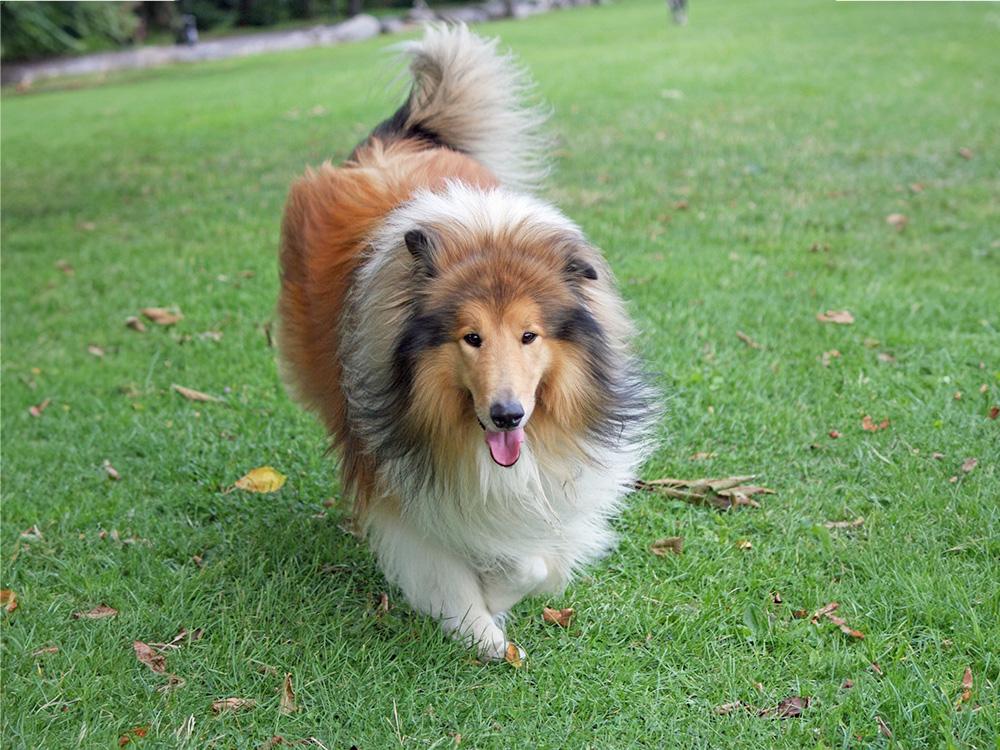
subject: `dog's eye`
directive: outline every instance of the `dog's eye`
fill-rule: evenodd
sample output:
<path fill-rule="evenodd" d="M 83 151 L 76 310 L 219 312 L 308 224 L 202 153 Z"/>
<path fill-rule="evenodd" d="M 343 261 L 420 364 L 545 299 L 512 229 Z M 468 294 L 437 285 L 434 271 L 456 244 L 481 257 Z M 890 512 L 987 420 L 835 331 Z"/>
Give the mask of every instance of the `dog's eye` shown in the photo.
<path fill-rule="evenodd" d="M 470 346 L 475 348 L 479 348 L 482 343 L 482 339 L 478 334 L 474 333 L 468 333 L 462 339 Z"/>
<path fill-rule="evenodd" d="M 532 332 L 525 332 L 522 336 L 522 344 L 529 344 L 533 342 L 537 338 L 537 334 Z"/>

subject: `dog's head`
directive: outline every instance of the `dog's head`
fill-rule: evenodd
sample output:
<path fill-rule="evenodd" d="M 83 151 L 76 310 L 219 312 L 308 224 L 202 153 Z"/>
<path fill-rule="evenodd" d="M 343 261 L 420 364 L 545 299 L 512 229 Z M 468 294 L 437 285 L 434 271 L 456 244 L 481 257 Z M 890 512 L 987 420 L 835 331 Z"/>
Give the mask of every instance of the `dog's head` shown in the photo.
<path fill-rule="evenodd" d="M 583 286 L 597 282 L 598 272 L 582 255 L 586 250 L 577 237 L 514 233 L 501 237 L 477 237 L 415 228 L 404 236 L 422 287 L 418 309 L 400 343 L 398 366 L 411 368 L 414 383 L 410 410 L 412 420 L 425 426 L 461 432 L 463 422 L 481 426 L 493 462 L 509 468 L 518 461 L 529 421 L 540 411 L 551 417 L 560 408 L 563 418 L 573 418 L 566 410 L 579 412 L 593 397 L 584 381 L 594 372 L 594 362 L 586 362 L 590 348 L 583 338 L 603 336 L 587 305 Z"/>

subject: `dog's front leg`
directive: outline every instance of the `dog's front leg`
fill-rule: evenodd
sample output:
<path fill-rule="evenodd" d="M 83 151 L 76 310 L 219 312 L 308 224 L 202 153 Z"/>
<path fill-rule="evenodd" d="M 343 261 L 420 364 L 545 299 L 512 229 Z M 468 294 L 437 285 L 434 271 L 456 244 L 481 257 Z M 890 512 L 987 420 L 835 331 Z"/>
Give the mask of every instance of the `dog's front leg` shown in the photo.
<path fill-rule="evenodd" d="M 503 621 L 506 616 L 506 612 L 524 597 L 536 592 L 549 577 L 549 569 L 545 560 L 538 555 L 524 559 L 510 570 L 487 574 L 483 578 L 484 598 L 487 608 L 496 620 Z"/>
<path fill-rule="evenodd" d="M 400 518 L 387 515 L 380 515 L 372 518 L 369 528 L 370 542 L 386 577 L 401 589 L 410 605 L 416 610 L 439 620 L 445 632 L 470 645 L 476 645 L 481 658 L 488 660 L 502 660 L 506 652 L 507 641 L 504 631 L 497 625 L 486 606 L 479 577 L 469 563 L 409 526 Z"/>

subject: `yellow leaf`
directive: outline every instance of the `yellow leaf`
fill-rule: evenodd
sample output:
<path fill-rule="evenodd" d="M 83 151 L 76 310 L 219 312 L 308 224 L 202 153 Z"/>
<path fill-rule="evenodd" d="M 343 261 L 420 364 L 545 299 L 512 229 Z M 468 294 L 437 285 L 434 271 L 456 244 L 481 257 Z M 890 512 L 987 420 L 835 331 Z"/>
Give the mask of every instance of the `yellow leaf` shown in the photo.
<path fill-rule="evenodd" d="M 270 493 L 275 492 L 282 488 L 286 481 L 287 477 L 268 465 L 253 469 L 235 483 L 236 488 L 255 493 Z"/>
<path fill-rule="evenodd" d="M 508 642 L 505 653 L 505 661 L 515 668 L 518 669 L 522 667 L 525 657 L 525 652 L 518 645 L 513 642 Z"/>

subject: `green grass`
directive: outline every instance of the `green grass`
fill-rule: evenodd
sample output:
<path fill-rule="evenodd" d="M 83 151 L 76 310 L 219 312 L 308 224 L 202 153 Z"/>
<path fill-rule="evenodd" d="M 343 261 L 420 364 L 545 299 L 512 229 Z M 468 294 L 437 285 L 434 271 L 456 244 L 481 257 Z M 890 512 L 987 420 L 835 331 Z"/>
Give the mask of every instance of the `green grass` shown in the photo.
<path fill-rule="evenodd" d="M 132 726 L 150 727 L 136 747 L 255 747 L 271 736 L 316 737 L 328 748 L 438 747 L 511 748 L 748 747 L 996 747 L 1000 728 L 1000 422 L 987 414 L 1000 400 L 1000 257 L 997 11 L 987 4 L 696 3 L 686 29 L 670 26 L 662 1 L 629 0 L 487 27 L 522 55 L 552 105 L 561 145 L 549 194 L 606 250 L 643 334 L 638 343 L 668 396 L 662 443 L 645 476 L 757 475 L 778 492 L 757 509 L 720 512 L 637 495 L 620 521 L 620 550 L 557 598 L 522 602 L 509 632 L 530 654 L 525 669 L 481 665 L 399 601 L 381 618 L 376 605 L 386 585 L 363 544 L 337 529 L 346 509 L 322 504 L 340 493 L 320 428 L 284 395 L 262 325 L 273 315 L 279 218 L 287 185 L 307 164 L 340 157 L 391 107 L 380 41 L 122 76 L 101 87 L 3 97 L 3 479 L 2 586 L 17 591 L 19 609 L 1 617 L 4 748 L 110 747 Z M 167 668 L 187 683 L 163 694 L 164 679 L 136 661 L 130 643 L 168 641 L 182 626 L 206 636 L 168 655 Z M 719 717 L 713 707 L 738 700 L 765 708 L 792 694 L 813 699 L 801 718 L 777 721 L 743 711 Z M 267 463 L 290 477 L 274 496 L 223 491 L 247 470 Z M 134 333 L 123 320 L 149 305 L 178 305 L 186 317 L 175 328 Z M 831 602 L 867 637 L 861 642 L 792 614 Z M 255 699 L 253 710 L 214 718 L 209 704 L 228 695 Z M 293 674 L 300 712 L 280 715 L 277 689 L 285 672 Z M 540 623 L 544 604 L 577 609 L 567 632 Z M 686 538 L 683 556 L 653 557 L 648 543 L 669 534 Z M 191 404 L 169 389 L 173 382 L 225 397 L 225 404 Z M 820 325 L 815 313 L 845 307 L 856 316 L 853 326 Z M 104 603 L 121 611 L 114 620 L 73 620 L 71 614 Z M 976 679 L 971 702 L 955 711 L 966 666 Z M 860 430 L 865 414 L 892 424 L 876 434 Z M 827 530 L 823 522 L 861 517 L 856 530 Z M 902 233 L 885 223 L 891 212 L 910 218 Z M 52 403 L 39 419 L 27 410 L 48 397 Z M 122 475 L 112 483 L 101 466 L 107 458 Z M 894 742 L 878 733 L 877 715 L 893 729 Z M 754 350 L 736 338 L 739 329 L 762 345 Z M 36 523 L 41 540 L 18 538 Z"/>

